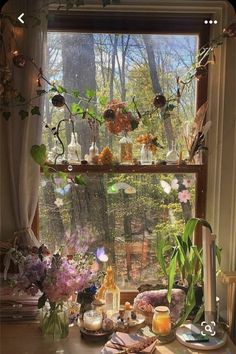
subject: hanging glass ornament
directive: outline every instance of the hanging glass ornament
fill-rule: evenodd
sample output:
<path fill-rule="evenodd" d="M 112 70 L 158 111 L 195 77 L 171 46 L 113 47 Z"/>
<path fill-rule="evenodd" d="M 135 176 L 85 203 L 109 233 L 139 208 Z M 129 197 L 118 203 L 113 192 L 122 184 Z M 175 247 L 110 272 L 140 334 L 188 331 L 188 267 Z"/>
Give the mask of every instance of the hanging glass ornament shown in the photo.
<path fill-rule="evenodd" d="M 52 97 L 52 104 L 56 107 L 62 107 L 65 103 L 65 99 L 62 95 L 58 94 Z"/>
<path fill-rule="evenodd" d="M 164 107 L 166 103 L 166 99 L 164 95 L 160 94 L 158 94 L 154 97 L 153 104 L 156 108 L 160 108 Z"/>

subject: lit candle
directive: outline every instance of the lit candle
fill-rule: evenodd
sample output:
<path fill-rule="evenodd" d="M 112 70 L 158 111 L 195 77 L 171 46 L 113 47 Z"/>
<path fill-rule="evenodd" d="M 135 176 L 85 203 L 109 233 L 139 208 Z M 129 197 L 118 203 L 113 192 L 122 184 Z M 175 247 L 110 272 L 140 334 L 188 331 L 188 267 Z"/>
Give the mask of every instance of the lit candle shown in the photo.
<path fill-rule="evenodd" d="M 100 329 L 102 326 L 102 314 L 97 312 L 98 311 L 91 310 L 86 312 L 85 311 L 83 318 L 84 325 L 85 329 L 92 331 L 96 331 Z"/>
<path fill-rule="evenodd" d="M 165 306 L 159 306 L 155 308 L 152 323 L 152 331 L 157 334 L 162 335 L 167 335 L 170 333 L 171 329 L 171 321 L 169 308 Z"/>

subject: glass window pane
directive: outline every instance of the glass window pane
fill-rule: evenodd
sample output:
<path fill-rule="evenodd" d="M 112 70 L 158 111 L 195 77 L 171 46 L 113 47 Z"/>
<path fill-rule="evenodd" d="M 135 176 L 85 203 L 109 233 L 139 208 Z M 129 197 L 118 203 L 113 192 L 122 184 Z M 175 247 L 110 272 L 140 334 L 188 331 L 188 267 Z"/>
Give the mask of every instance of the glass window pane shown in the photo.
<path fill-rule="evenodd" d="M 133 101 L 134 96 L 138 109 L 142 115 L 142 122 L 130 135 L 134 143 L 138 135 L 146 133 L 152 133 L 163 147 L 157 151 L 155 159 L 164 159 L 172 141 L 176 140 L 178 149 L 187 154 L 183 131 L 186 126 L 192 122 L 195 114 L 196 88 L 196 83 L 194 79 L 184 90 L 179 105 L 175 100 L 177 92 L 177 78 L 184 75 L 194 61 L 198 45 L 198 35 L 189 35 L 125 34 L 48 32 L 47 75 L 51 81 L 66 88 L 67 92 L 62 92 L 70 108 L 74 112 L 79 110 L 78 106 L 83 109 L 88 108 L 87 118 L 95 117 L 102 117 L 107 103 L 114 98 L 127 104 L 127 109 L 137 116 Z M 114 155 L 118 155 L 119 142 L 120 136 L 110 134 L 105 124 L 98 125 L 89 124 L 87 119 L 81 119 L 82 113 L 75 116 L 75 127 L 82 150 L 82 160 L 87 153 L 95 135 L 100 152 L 104 146 L 109 146 Z M 45 122 L 52 128 L 57 125 L 60 119 L 69 118 L 68 111 L 64 108 L 55 107 L 47 100 L 45 110 Z M 169 109 L 166 113 L 165 119 L 157 112 L 150 115 L 154 108 L 153 103 L 154 95 L 162 92 L 169 101 Z M 71 142 L 71 125 L 67 123 L 61 125 L 61 136 L 66 146 L 66 150 L 62 159 L 67 160 L 67 145 Z M 44 129 L 44 140 L 50 151 L 56 148 L 56 141 L 48 129 Z M 134 157 L 140 159 L 140 144 L 134 144 Z M 88 105 L 83 98 L 91 92 L 95 95 Z M 52 92 L 51 97 L 56 93 Z"/>
<path fill-rule="evenodd" d="M 163 275 L 157 262 L 156 255 L 156 248 L 162 238 L 167 237 L 171 245 L 175 236 L 182 233 L 185 219 L 195 215 L 195 174 L 159 174 L 149 173 L 117 174 L 81 174 L 84 185 L 77 185 L 67 180 L 63 182 L 59 177 L 54 178 L 55 183 L 42 177 L 39 199 L 40 223 L 40 240 L 48 245 L 52 252 L 66 245 L 68 254 L 73 253 L 76 247 L 88 247 L 94 251 L 99 247 L 104 246 L 109 258 L 109 263 L 115 267 L 118 282 L 121 288 L 135 288 L 142 283 L 151 283 L 162 282 Z"/>

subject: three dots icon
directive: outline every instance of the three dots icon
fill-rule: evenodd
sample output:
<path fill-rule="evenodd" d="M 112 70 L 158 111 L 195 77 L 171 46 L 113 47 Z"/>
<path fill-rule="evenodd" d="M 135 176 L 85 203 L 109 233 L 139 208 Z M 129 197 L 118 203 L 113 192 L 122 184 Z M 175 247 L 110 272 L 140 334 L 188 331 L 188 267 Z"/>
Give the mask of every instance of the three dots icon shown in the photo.
<path fill-rule="evenodd" d="M 204 24 L 211 24 L 209 25 L 213 24 L 217 24 L 219 22 L 216 20 L 206 20 L 208 19 L 204 20 Z"/>

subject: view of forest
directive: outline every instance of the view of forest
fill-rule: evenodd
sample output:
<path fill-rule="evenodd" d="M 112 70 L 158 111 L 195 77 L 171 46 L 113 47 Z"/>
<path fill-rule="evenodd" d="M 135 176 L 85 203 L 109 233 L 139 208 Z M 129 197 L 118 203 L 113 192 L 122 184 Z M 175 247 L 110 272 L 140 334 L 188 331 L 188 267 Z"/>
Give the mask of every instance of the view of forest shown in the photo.
<path fill-rule="evenodd" d="M 162 275 L 156 260 L 156 248 L 161 237 L 168 237 L 171 242 L 174 235 L 181 234 L 185 221 L 195 214 L 195 178 L 194 174 L 120 174 L 93 174 L 81 175 L 82 185 L 76 185 L 67 180 L 55 178 L 54 183 L 42 176 L 39 200 L 40 222 L 40 237 L 53 251 L 64 245 L 71 249 L 75 244 L 88 245 L 92 251 L 103 245 L 109 257 L 108 263 L 115 267 L 118 281 L 121 287 L 135 288 L 142 282 L 161 281 Z M 173 35 L 93 34 L 48 32 L 47 77 L 66 88 L 68 92 L 64 93 L 69 104 L 75 103 L 75 96 L 69 94 L 72 90 L 86 97 L 88 90 L 94 91 L 95 99 L 88 108 L 95 114 L 101 115 L 110 100 L 117 99 L 127 103 L 128 109 L 133 110 L 132 102 L 134 97 L 140 113 L 152 110 L 153 99 L 156 93 L 162 93 L 168 98 L 175 97 L 177 77 L 184 75 L 195 59 L 198 42 L 197 35 Z M 151 133 L 156 136 L 163 149 L 158 149 L 155 160 L 164 159 L 174 140 L 178 149 L 186 153 L 183 131 L 193 120 L 195 113 L 195 81 L 186 87 L 178 105 L 173 99 L 173 106 L 165 120 L 157 114 L 148 117 L 129 135 L 133 142 L 133 153 L 135 158 L 140 159 L 140 145 L 134 142 L 137 136 L 144 133 Z M 121 137 L 109 133 L 104 125 L 91 126 L 87 121 L 78 118 L 75 123 L 75 130 L 78 134 L 78 139 L 81 146 L 82 158 L 88 153 L 94 132 L 99 152 L 105 146 L 109 146 L 115 156 L 119 157 L 119 141 Z M 59 120 L 67 117 L 68 113 L 64 108 L 59 109 L 53 106 L 49 100 L 45 100 L 45 124 L 51 127 L 56 126 Z M 56 141 L 49 129 L 44 129 L 43 139 L 49 151 L 54 152 L 58 147 Z M 66 149 L 64 159 L 66 159 L 67 147 L 71 139 L 71 125 L 67 123 L 61 127 L 62 136 Z"/>

